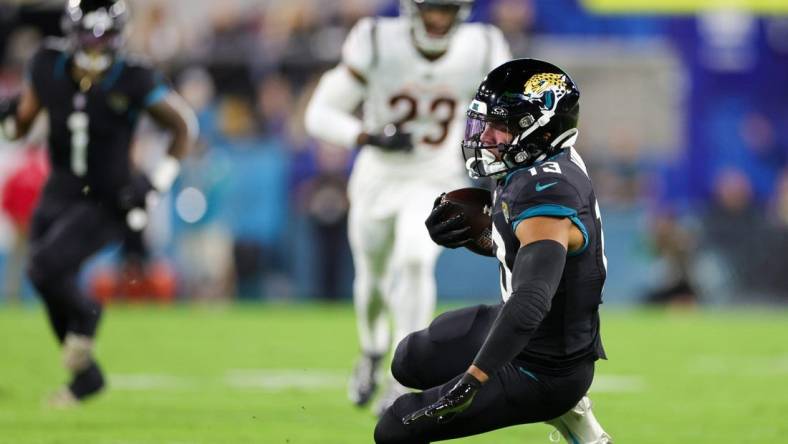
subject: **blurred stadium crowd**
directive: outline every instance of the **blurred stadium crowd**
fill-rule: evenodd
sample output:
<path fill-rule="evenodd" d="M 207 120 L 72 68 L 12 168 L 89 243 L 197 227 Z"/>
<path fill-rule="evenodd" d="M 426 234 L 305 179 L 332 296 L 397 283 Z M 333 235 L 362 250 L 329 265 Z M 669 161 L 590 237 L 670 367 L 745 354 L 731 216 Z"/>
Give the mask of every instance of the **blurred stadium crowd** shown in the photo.
<path fill-rule="evenodd" d="M 788 17 L 721 8 L 690 15 L 602 14 L 591 12 L 581 0 L 477 0 L 472 20 L 492 21 L 503 30 L 515 55 L 549 59 L 573 72 L 584 95 L 578 148 L 588 162 L 603 211 L 610 271 L 606 292 L 607 302 L 708 303 L 788 302 L 788 272 L 777 254 L 788 247 Z M 201 129 L 199 148 L 184 164 L 183 174 L 142 239 L 131 238 L 96 261 L 84 280 L 100 297 L 223 299 L 349 298 L 352 273 L 345 226 L 348 204 L 344 189 L 354 154 L 307 138 L 303 129 L 303 109 L 319 74 L 338 62 L 342 41 L 352 25 L 363 15 L 397 15 L 396 0 L 224 0 L 135 0 L 129 49 L 146 55 L 169 74 L 174 85 L 198 113 Z M 25 299 L 31 292 L 22 280 L 25 232 L 36 193 L 48 168 L 41 148 L 43 128 L 20 148 L 0 142 L 2 295 Z M 18 91 L 26 63 L 44 35 L 58 34 L 62 1 L 0 2 L 0 96 Z M 497 293 L 494 267 L 467 253 L 452 251 L 441 258 L 438 277 L 440 297 L 493 299 Z M 135 160 L 144 167 L 167 143 L 150 123 L 138 133 Z M 480 268 L 480 273 L 455 273 L 469 267 Z"/>

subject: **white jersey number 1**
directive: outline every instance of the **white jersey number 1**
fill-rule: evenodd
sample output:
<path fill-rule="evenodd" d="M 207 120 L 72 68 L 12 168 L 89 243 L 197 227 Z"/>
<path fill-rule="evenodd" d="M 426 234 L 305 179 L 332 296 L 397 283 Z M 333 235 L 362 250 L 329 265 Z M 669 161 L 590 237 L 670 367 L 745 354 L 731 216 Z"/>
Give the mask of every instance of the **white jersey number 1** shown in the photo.
<path fill-rule="evenodd" d="M 79 177 L 83 177 L 87 172 L 87 148 L 89 141 L 89 135 L 88 131 L 89 125 L 89 118 L 86 112 L 77 111 L 68 116 L 67 125 L 71 133 L 71 167 L 74 174 Z"/>

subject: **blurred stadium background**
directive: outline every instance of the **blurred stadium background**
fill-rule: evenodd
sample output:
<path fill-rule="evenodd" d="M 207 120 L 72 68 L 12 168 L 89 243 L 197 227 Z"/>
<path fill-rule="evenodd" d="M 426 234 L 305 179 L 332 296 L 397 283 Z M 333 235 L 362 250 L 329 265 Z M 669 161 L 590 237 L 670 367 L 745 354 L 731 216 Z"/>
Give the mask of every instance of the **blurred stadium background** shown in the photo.
<path fill-rule="evenodd" d="M 111 304 L 98 350 L 109 370 L 112 390 L 85 410 L 60 416 L 41 412 L 37 402 L 58 370 L 55 348 L 32 290 L 23 277 L 26 228 L 39 185 L 47 169 L 42 153 L 43 130 L 19 146 L 0 142 L 0 338 L 0 443 L 43 442 L 151 443 L 166 442 L 370 442 L 373 419 L 346 406 L 343 383 L 357 347 L 349 300 L 353 272 L 346 235 L 346 182 L 354 155 L 306 137 L 301 115 L 318 75 L 337 62 L 342 41 L 355 20 L 366 15 L 397 15 L 398 2 L 390 0 L 134 0 L 130 47 L 156 61 L 199 114 L 201 141 L 170 196 L 160 206 L 143 240 L 133 239 L 98 256 L 84 274 L 83 284 L 93 295 Z M 788 266 L 780 255 L 788 244 L 788 1 L 477 0 L 472 20 L 495 22 L 504 32 L 515 55 L 549 59 L 572 73 L 583 93 L 579 150 L 589 165 L 603 212 L 609 268 L 603 318 L 612 361 L 601 364 L 597 415 L 624 443 L 785 441 L 788 427 L 780 412 L 788 408 L 788 349 L 785 345 L 788 295 Z M 26 63 L 44 35 L 58 34 L 63 1 L 4 1 L 0 1 L 0 96 L 18 91 Z M 438 264 L 439 301 L 449 304 L 497 300 L 496 263 L 463 251 L 447 251 Z M 134 158 L 144 167 L 159 155 L 167 142 L 152 124 L 141 125 Z M 499 432 L 489 442 L 546 442 L 547 427 Z M 641 304 L 681 307 L 680 313 L 632 308 Z M 269 388 L 255 383 L 272 378 L 282 383 Z M 211 311 L 187 302 L 213 302 Z M 262 305 L 226 304 L 237 301 L 263 301 Z M 175 305 L 152 307 L 132 301 Z"/>

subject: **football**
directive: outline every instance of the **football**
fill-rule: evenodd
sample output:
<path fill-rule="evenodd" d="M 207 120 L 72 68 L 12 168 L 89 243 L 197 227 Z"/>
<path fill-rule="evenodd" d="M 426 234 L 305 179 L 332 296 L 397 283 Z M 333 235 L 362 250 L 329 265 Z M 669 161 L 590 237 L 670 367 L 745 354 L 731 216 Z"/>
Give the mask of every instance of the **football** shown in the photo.
<path fill-rule="evenodd" d="M 476 253 L 484 255 L 492 256 L 493 246 L 491 235 L 492 225 L 492 200 L 490 191 L 486 189 L 470 187 L 454 190 L 445 194 L 442 199 L 457 205 L 465 216 L 467 224 L 471 227 L 470 234 L 475 241 L 465 247 Z M 457 212 L 450 212 L 444 217 L 448 218 L 455 215 Z"/>

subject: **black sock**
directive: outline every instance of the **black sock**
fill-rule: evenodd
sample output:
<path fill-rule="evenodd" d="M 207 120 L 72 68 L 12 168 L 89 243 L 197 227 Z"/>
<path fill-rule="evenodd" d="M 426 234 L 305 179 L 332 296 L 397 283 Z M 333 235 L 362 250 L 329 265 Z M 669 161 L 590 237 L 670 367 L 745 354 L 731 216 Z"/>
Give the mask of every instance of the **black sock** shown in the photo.
<path fill-rule="evenodd" d="M 95 394 L 101 390 L 105 383 L 103 375 L 100 368 L 96 362 L 92 361 L 90 365 L 85 369 L 76 374 L 69 385 L 69 389 L 76 398 L 81 400 Z"/>

